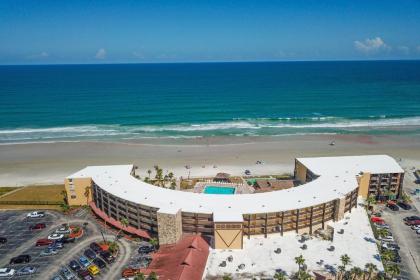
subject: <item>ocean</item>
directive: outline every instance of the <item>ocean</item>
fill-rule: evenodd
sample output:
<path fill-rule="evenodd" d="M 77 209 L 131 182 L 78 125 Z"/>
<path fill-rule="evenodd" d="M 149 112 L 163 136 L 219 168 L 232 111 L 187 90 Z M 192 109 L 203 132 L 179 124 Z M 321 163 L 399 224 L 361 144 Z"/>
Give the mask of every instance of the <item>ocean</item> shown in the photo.
<path fill-rule="evenodd" d="M 312 134 L 400 134 L 415 135 L 420 134 L 420 61 L 359 61 L 355 62 L 292 62 L 161 64 L 68 65 L 22 66 L 0 66 L 0 144 L 13 143 L 68 141 L 121 141 L 146 138 L 186 138 L 220 136 L 274 136 Z"/>

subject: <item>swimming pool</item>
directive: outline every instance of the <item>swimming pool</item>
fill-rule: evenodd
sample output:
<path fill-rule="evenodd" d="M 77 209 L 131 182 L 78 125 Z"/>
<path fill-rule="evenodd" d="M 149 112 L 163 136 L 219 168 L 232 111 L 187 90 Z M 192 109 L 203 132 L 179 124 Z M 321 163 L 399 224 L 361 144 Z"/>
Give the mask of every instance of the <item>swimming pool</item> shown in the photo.
<path fill-rule="evenodd" d="M 235 193 L 235 188 L 233 187 L 226 187 L 210 186 L 206 186 L 204 190 L 204 193 L 207 194 L 219 194 L 230 195 Z"/>

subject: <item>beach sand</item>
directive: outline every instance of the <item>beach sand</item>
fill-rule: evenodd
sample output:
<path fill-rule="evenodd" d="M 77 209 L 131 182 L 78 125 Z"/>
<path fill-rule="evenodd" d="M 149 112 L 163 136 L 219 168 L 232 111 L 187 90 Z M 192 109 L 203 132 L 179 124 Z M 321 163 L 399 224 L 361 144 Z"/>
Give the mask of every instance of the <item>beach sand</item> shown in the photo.
<path fill-rule="evenodd" d="M 295 157 L 354 155 L 377 154 L 387 154 L 397 159 L 403 167 L 410 168 L 420 163 L 420 137 L 412 136 L 377 136 L 355 135 L 303 135 L 301 136 L 261 137 L 220 137 L 189 139 L 148 139 L 141 141 L 111 143 L 107 142 L 67 142 L 0 145 L 0 186 L 18 186 L 30 184 L 62 183 L 65 177 L 88 165 L 127 164 L 135 164 L 139 166 L 140 174 L 144 178 L 148 169 L 153 170 L 153 166 L 157 164 L 163 168 L 164 172 L 173 171 L 176 176 L 196 176 L 213 175 L 222 171 L 236 175 L 243 174 L 244 169 L 249 169 L 254 175 L 292 173 Z M 255 164 L 257 160 L 264 161 L 260 166 Z M 336 141 L 334 146 L 328 145 L 332 140 Z M 188 171 L 186 165 L 192 166 Z"/>

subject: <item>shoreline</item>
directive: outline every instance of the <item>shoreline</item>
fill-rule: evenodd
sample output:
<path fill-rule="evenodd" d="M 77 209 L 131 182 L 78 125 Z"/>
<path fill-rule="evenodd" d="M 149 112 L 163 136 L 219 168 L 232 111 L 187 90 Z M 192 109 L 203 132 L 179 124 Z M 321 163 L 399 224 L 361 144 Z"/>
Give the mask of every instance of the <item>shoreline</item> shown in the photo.
<path fill-rule="evenodd" d="M 0 145 L 0 186 L 20 186 L 36 184 L 62 183 L 65 177 L 89 165 L 136 164 L 139 168 L 141 177 L 146 176 L 148 168 L 153 170 L 153 166 L 157 164 L 163 168 L 164 172 L 173 171 L 176 177 L 188 176 L 188 170 L 194 176 L 212 176 L 219 172 L 226 172 L 235 175 L 243 174 L 244 169 L 248 169 L 255 175 L 293 173 L 294 161 L 295 157 L 328 156 L 373 154 L 387 154 L 403 162 L 403 166 L 416 165 L 420 160 L 420 137 L 403 135 L 322 135 L 299 135 L 276 137 L 215 137 L 188 139 L 168 139 L 115 142 L 91 142 L 87 141 L 77 142 L 61 142 Z M 254 163 L 259 159 L 265 163 L 259 166 Z M 185 169 L 186 165 L 192 166 L 190 170 Z M 336 141 L 334 146 L 329 145 L 332 141 Z"/>

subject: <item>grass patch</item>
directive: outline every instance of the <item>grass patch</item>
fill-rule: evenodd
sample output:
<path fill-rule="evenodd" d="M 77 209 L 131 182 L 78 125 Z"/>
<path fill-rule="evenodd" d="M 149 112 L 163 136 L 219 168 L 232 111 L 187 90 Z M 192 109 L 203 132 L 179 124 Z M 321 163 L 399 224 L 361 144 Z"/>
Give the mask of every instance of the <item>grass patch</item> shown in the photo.
<path fill-rule="evenodd" d="M 0 196 L 1 196 L 5 194 L 14 190 L 18 189 L 20 187 L 0 187 Z"/>
<path fill-rule="evenodd" d="M 0 198 L 0 201 L 17 201 L 15 202 L 24 201 L 45 201 L 52 202 L 63 201 L 63 196 L 61 192 L 65 190 L 64 185 L 39 185 L 33 186 L 23 187 L 19 190 L 15 192 Z"/>

